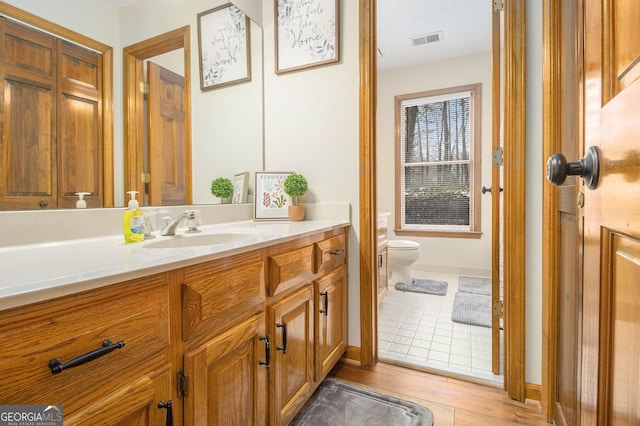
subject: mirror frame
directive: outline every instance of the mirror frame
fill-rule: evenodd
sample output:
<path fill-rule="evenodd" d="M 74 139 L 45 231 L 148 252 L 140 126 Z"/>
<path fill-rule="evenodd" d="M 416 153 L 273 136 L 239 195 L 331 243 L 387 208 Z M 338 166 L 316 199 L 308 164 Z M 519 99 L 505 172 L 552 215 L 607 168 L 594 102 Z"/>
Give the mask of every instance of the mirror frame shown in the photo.
<path fill-rule="evenodd" d="M 102 101 L 101 106 L 103 118 L 102 122 L 103 142 L 103 174 L 102 207 L 114 207 L 114 122 L 113 99 L 113 48 L 109 46 L 35 15 L 8 4 L 0 1 L 0 14 L 6 17 L 31 26 L 95 51 L 102 55 L 103 64 L 102 81 Z"/>
<path fill-rule="evenodd" d="M 140 83 L 144 81 L 144 60 L 179 49 L 183 49 L 184 69 L 184 141 L 185 157 L 185 170 L 187 186 L 186 191 L 186 204 L 191 205 L 193 202 L 192 181 L 191 140 L 192 136 L 191 121 L 191 71 L 190 26 L 188 25 L 123 48 L 123 59 L 124 69 L 123 78 L 124 94 L 123 123 L 125 139 L 124 148 L 124 185 L 127 191 L 135 190 L 143 195 L 144 189 L 140 177 L 144 170 L 145 131 L 144 126 L 144 94 L 140 89 Z"/>

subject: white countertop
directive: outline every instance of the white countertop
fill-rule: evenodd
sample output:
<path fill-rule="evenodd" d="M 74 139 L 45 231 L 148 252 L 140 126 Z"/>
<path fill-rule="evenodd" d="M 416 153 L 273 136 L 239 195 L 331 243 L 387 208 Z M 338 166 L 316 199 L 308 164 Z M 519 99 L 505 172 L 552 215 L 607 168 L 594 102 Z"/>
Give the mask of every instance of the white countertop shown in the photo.
<path fill-rule="evenodd" d="M 177 237 L 158 237 L 138 243 L 125 244 L 122 235 L 36 244 L 19 245 L 0 248 L 0 310 L 7 309 L 49 299 L 195 264 L 290 240 L 310 234 L 350 225 L 343 220 L 308 220 L 299 222 L 260 222 L 248 221 L 202 226 L 202 234 L 184 235 L 185 227 L 176 231 Z M 239 234 L 235 241 L 216 244 L 166 248 L 150 248 L 154 243 L 174 238 L 190 238 L 217 233 Z"/>

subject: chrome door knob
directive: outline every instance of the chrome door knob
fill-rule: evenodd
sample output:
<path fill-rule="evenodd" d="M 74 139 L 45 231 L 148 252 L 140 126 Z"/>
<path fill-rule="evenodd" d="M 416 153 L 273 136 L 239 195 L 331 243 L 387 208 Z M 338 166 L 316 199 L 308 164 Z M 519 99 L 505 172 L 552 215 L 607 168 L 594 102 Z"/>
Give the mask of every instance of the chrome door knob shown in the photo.
<path fill-rule="evenodd" d="M 596 146 L 592 146 L 587 151 L 584 157 L 580 160 L 576 162 L 567 162 L 566 157 L 561 154 L 554 154 L 548 159 L 546 173 L 548 181 L 555 185 L 562 185 L 565 181 L 567 176 L 572 176 L 574 175 L 582 177 L 588 189 L 594 189 L 597 187 L 599 175 L 599 152 Z"/>

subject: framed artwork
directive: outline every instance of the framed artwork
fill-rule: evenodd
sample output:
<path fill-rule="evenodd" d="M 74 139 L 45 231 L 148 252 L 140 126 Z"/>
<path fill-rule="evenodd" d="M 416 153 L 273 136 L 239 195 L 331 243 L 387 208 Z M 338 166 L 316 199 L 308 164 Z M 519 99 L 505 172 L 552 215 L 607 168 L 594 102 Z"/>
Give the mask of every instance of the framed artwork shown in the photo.
<path fill-rule="evenodd" d="M 203 91 L 245 82 L 251 80 L 250 29 L 249 19 L 240 9 L 229 3 L 198 14 L 198 35 L 200 71 L 200 86 Z"/>
<path fill-rule="evenodd" d="M 254 218 L 257 220 L 283 220 L 288 219 L 288 206 L 292 204 L 292 200 L 284 191 L 284 181 L 293 172 L 255 172 L 255 183 Z"/>
<path fill-rule="evenodd" d="M 339 62 L 339 0 L 275 0 L 275 17 L 277 24 L 275 28 L 275 72 L 278 74 L 331 63 Z"/>
<path fill-rule="evenodd" d="M 246 203 L 247 201 L 248 186 L 249 178 L 249 172 L 243 172 L 234 176 L 233 183 L 233 188 L 232 203 Z"/>

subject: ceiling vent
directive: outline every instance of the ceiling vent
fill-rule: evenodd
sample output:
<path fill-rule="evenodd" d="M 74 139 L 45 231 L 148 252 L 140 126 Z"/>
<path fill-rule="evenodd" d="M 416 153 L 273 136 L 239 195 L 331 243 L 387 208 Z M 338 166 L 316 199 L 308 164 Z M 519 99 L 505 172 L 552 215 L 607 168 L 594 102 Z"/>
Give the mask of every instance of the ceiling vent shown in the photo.
<path fill-rule="evenodd" d="M 416 38 L 411 39 L 411 42 L 413 46 L 425 45 L 426 44 L 435 43 L 441 41 L 442 37 L 442 32 L 437 32 L 429 34 L 415 37 Z"/>

